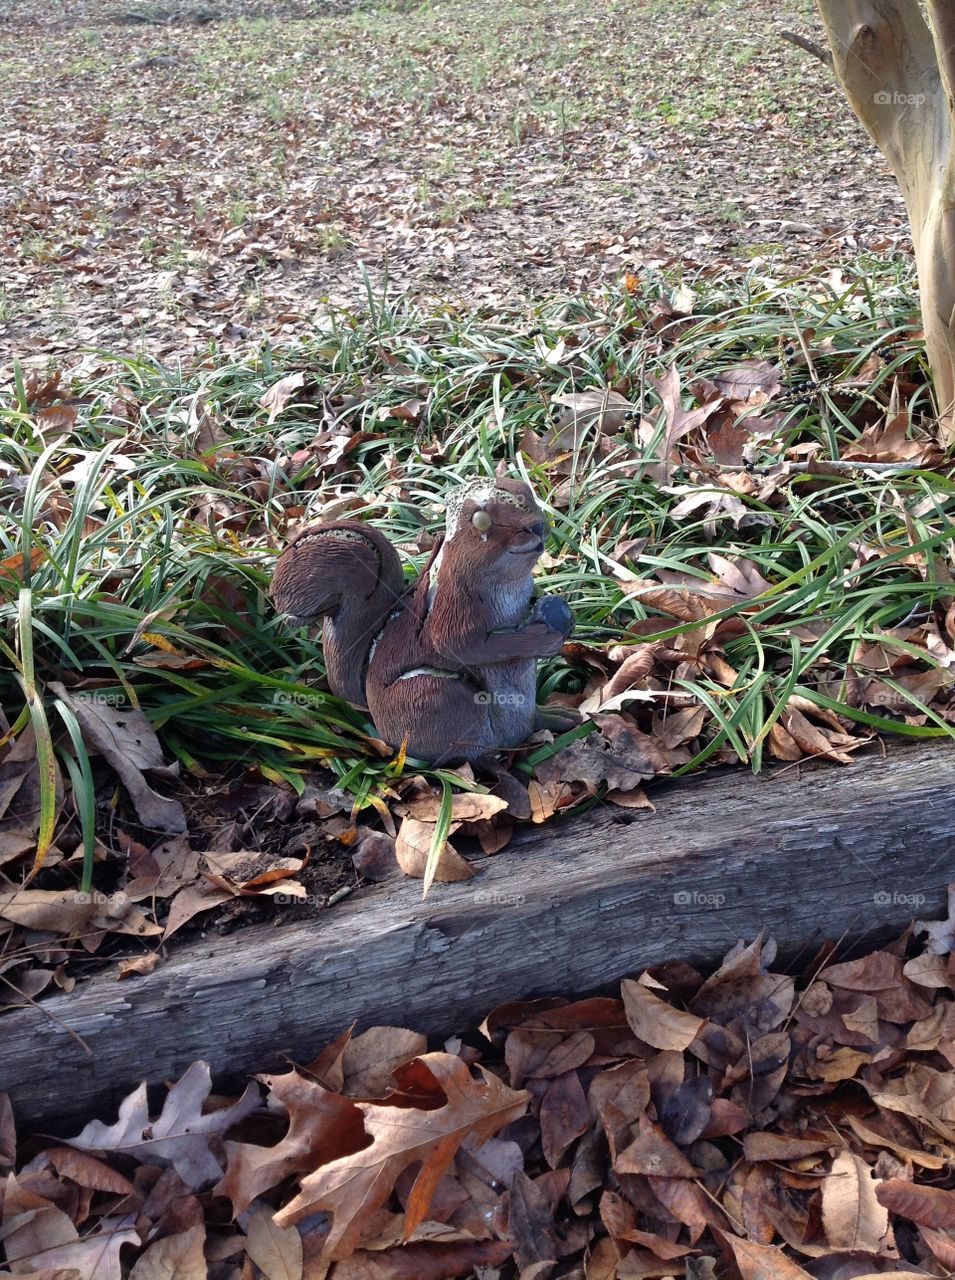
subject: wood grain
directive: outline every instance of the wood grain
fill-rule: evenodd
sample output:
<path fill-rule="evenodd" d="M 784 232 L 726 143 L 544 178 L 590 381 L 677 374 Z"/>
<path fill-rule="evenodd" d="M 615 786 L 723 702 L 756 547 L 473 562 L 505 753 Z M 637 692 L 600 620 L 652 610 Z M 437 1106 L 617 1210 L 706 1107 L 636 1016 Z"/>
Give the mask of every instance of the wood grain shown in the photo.
<path fill-rule="evenodd" d="M 915 748 L 890 744 L 886 759 L 872 753 L 845 767 L 827 766 L 758 778 L 742 772 L 655 787 L 656 815 L 600 805 L 578 819 L 524 830 L 503 854 L 480 863 L 481 875 L 464 884 L 437 885 L 423 902 L 420 883 L 400 880 L 363 891 L 309 923 L 250 927 L 232 935 L 176 947 L 152 974 L 116 982 L 115 969 L 0 1020 L 0 1089 L 10 1092 L 19 1123 L 63 1133 L 95 1113 L 109 1119 L 111 1107 L 141 1080 L 173 1080 L 197 1057 L 208 1060 L 220 1082 L 229 1085 L 246 1073 L 282 1069 L 284 1059 L 306 1062 L 347 1025 L 402 1024 L 437 1036 L 470 1028 L 498 1002 L 533 995 L 582 993 L 611 988 L 621 977 L 670 958 L 713 966 L 733 943 L 764 929 L 776 937 L 784 954 L 810 956 L 825 937 L 867 944 L 899 931 L 914 917 L 942 916 L 945 883 L 955 877 L 955 751 L 948 745 Z M 87 1055 L 66 1027 L 86 1042 Z"/>

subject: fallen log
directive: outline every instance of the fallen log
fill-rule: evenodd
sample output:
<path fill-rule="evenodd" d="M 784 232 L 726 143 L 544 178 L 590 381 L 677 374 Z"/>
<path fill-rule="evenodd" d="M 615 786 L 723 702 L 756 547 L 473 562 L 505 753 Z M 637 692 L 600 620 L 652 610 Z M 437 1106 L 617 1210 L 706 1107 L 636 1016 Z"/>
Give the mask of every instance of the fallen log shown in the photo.
<path fill-rule="evenodd" d="M 740 772 L 663 784 L 653 791 L 656 815 L 600 805 L 578 818 L 523 830 L 503 855 L 479 863 L 480 875 L 470 882 L 436 886 L 423 902 L 420 882 L 400 880 L 363 891 L 308 923 L 251 926 L 234 935 L 177 946 L 152 974 L 116 982 L 115 969 L 0 1020 L 0 1089 L 10 1093 L 19 1123 L 62 1133 L 94 1114 L 105 1116 L 139 1080 L 174 1080 L 194 1059 L 205 1058 L 222 1082 L 308 1060 L 350 1023 L 404 1025 L 435 1035 L 468 1028 L 501 1001 L 546 994 L 572 995 L 610 988 L 620 977 L 671 958 L 712 966 L 740 938 L 750 939 L 762 928 L 777 938 L 783 955 L 809 957 L 826 937 L 868 947 L 902 930 L 912 918 L 944 915 L 944 885 L 955 876 L 955 753 L 948 744 L 914 748 L 890 742 L 885 759 L 871 753 L 844 767 L 826 766 L 759 777 Z"/>

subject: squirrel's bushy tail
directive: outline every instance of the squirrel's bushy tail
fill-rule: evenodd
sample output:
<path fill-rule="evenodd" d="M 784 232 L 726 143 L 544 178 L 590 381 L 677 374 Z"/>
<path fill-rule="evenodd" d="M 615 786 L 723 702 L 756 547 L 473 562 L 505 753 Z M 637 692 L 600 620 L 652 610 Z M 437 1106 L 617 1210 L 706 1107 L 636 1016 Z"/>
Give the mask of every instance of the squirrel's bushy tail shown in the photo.
<path fill-rule="evenodd" d="M 405 581 L 400 559 L 393 545 L 378 531 L 359 522 L 348 520 L 310 527 L 297 536 L 277 560 L 270 592 L 277 609 L 299 625 L 325 618 L 323 644 L 329 682 L 333 692 L 361 705 L 364 701 L 363 676 L 370 645 L 405 592 Z"/>

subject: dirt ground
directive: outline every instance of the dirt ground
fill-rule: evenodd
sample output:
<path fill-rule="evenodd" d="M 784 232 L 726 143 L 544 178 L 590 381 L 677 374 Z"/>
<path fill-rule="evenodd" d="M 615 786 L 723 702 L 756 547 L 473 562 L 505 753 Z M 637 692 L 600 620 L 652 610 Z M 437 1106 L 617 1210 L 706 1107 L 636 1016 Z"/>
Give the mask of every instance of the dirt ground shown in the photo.
<path fill-rule="evenodd" d="M 824 267 L 863 248 L 885 250 L 907 242 L 905 212 L 895 185 L 822 63 L 779 39 L 779 8 L 767 0 L 550 0 L 441 0 L 418 6 L 255 5 L 236 0 L 23 0 L 0 20 L 0 232 L 5 249 L 0 308 L 5 355 L 42 363 L 94 347 L 173 360 L 215 341 L 222 349 L 295 336 L 328 305 L 361 306 L 369 285 L 464 310 L 598 287 L 621 273 L 670 268 L 692 278 L 698 269 L 736 265 L 777 275 Z M 811 0 L 797 0 L 784 23 L 820 39 Z"/>

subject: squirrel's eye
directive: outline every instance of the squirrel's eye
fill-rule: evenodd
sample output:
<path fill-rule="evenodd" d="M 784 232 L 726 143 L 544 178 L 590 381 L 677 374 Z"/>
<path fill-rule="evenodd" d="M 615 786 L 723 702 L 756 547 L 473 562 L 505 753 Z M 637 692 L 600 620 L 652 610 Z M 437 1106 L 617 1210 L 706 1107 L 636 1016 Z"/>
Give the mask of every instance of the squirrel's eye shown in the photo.
<path fill-rule="evenodd" d="M 486 510 L 478 509 L 473 514 L 471 518 L 472 525 L 481 533 L 487 532 L 491 527 L 493 522 L 491 516 Z"/>

